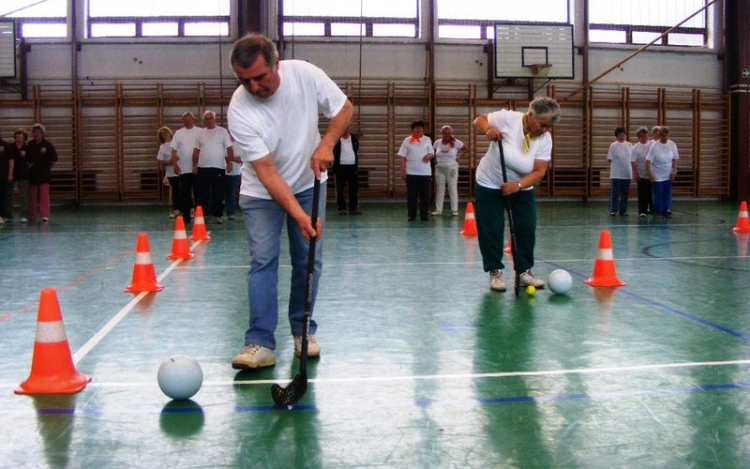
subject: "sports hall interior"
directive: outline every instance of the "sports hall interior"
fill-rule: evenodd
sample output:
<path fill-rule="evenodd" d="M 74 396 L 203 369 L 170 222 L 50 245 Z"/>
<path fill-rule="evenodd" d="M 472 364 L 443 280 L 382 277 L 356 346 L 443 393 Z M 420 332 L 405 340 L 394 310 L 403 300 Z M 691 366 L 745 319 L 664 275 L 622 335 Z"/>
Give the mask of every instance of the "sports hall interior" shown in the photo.
<path fill-rule="evenodd" d="M 524 3 L 483 0 L 355 0 L 344 2 L 301 0 L 206 0 L 202 2 L 82 0 L 0 1 L 0 31 L 14 33 L 11 53 L 0 54 L 0 137 L 11 142 L 14 130 L 41 122 L 59 154 L 51 185 L 52 215 L 49 223 L 0 224 L 0 468 L 295 467 L 742 468 L 750 458 L 750 318 L 749 235 L 733 232 L 741 217 L 740 204 L 750 198 L 750 2 L 739 0 L 528 0 Z M 337 214 L 333 181 L 329 182 L 321 283 L 315 309 L 323 355 L 309 364 L 309 388 L 298 404 L 282 409 L 271 400 L 271 384 L 286 384 L 298 371 L 288 324 L 280 320 L 276 366 L 258 372 L 232 370 L 229 362 L 241 347 L 248 319 L 247 277 L 249 253 L 242 219 L 208 227 L 211 240 L 191 242 L 192 260 L 168 261 L 175 225 L 169 217 L 169 189 L 156 162 L 158 128 L 180 129 L 183 112 L 215 111 L 218 125 L 227 127 L 226 110 L 237 83 L 228 59 L 233 42 L 247 32 L 261 32 L 276 42 L 281 59 L 307 60 L 327 72 L 354 104 L 352 132 L 358 134 L 361 217 Z M 554 97 L 563 113 L 553 131 L 552 165 L 537 188 L 538 221 L 534 271 L 543 279 L 555 269 L 566 269 L 574 279 L 569 294 L 490 292 L 476 237 L 462 236 L 476 168 L 490 143 L 472 128 L 474 117 L 504 108 L 522 111 L 538 96 Z M 667 125 L 680 153 L 671 219 L 608 216 L 610 179 L 607 152 L 616 127 L 624 126 L 632 143 L 638 128 Z M 417 118 L 434 137 L 445 124 L 471 149 L 459 162 L 460 213 L 409 224 L 397 150 Z M 80 392 L 18 395 L 13 392 L 29 375 L 39 324 L 40 292 L 54 288 L 76 370 L 93 378 Z M 200 391 L 188 401 L 173 401 L 160 391 L 155 377 L 160 363 L 176 354 L 188 354 L 200 363 L 205 377 Z M 157 293 L 124 293 L 134 271 L 136 237 L 146 232 L 155 271 L 164 289 Z M 597 289 L 582 282 L 591 275 L 603 231 L 609 232 L 618 276 L 627 286 Z M 283 248 L 279 284 L 280 311 L 286 311 L 291 268 Z M 501 40 L 522 31 L 538 31 L 527 43 L 528 57 Z M 541 36 L 551 43 L 544 52 L 567 50 L 569 54 L 539 56 Z M 518 71 L 506 71 L 510 59 L 522 62 Z M 629 205 L 638 204 L 633 183 Z"/>

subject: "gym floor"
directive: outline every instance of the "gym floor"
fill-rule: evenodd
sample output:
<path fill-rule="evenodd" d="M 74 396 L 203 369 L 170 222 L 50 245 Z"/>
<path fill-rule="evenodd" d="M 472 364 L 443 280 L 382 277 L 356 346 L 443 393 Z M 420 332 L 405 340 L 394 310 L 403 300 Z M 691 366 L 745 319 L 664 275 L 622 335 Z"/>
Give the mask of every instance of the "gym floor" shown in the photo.
<path fill-rule="evenodd" d="M 0 467 L 103 468 L 242 468 L 456 467 L 590 468 L 746 467 L 750 456 L 750 295 L 748 239 L 733 235 L 739 205 L 714 201 L 676 201 L 671 221 L 608 216 L 606 203 L 540 202 L 535 272 L 544 279 L 554 268 L 568 269 L 575 281 L 569 296 L 558 296 L 542 289 L 534 297 L 489 291 L 476 238 L 461 237 L 465 203 L 458 218 L 445 214 L 428 222 L 407 222 L 405 204 L 364 204 L 362 216 L 339 216 L 329 201 L 324 243 L 324 271 L 315 312 L 323 357 L 310 362 L 310 385 L 304 398 L 290 410 L 274 406 L 269 389 L 274 380 L 284 384 L 298 372 L 288 322 L 280 321 L 276 367 L 257 372 L 235 372 L 229 361 L 241 349 L 247 322 L 246 277 L 249 259 L 242 220 L 209 225 L 212 240 L 194 245 L 195 260 L 175 262 L 164 259 L 171 249 L 174 224 L 163 207 L 53 207 L 52 222 L 42 225 L 7 224 L 0 227 L 0 416 Z M 29 375 L 41 288 L 55 287 L 76 368 L 94 378 L 82 392 L 72 395 L 15 396 L 13 389 Z M 190 402 L 172 402 L 159 390 L 155 376 L 160 363 L 174 354 L 189 354 L 202 365 L 205 384 Z M 136 234 L 147 232 L 156 274 L 165 287 L 161 293 L 135 295 L 122 292 L 132 278 Z M 628 285 L 619 289 L 589 287 L 581 282 L 592 274 L 601 230 L 610 230 L 618 277 Z M 290 269 L 285 249 L 280 270 L 280 310 L 286 310 Z"/>

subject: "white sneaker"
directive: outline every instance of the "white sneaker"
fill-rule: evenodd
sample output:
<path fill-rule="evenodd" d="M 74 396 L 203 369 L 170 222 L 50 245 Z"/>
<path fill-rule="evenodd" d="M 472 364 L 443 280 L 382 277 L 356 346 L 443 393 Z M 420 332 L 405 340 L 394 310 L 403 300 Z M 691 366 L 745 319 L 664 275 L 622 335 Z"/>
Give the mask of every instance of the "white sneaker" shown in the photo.
<path fill-rule="evenodd" d="M 241 353 L 235 356 L 232 361 L 232 367 L 235 369 L 256 369 L 275 365 L 275 356 L 273 350 L 259 345 L 251 344 L 247 344 Z"/>
<path fill-rule="evenodd" d="M 180 212 L 177 210 L 172 210 L 174 211 L 170 212 L 169 217 L 171 219 L 175 218 Z"/>
<path fill-rule="evenodd" d="M 42 217 L 42 222 L 45 223 L 49 222 L 49 218 L 45 217 Z"/>
<path fill-rule="evenodd" d="M 310 334 L 308 337 L 308 358 L 314 358 L 319 357 L 321 352 L 321 348 L 319 343 L 316 339 L 315 335 Z M 294 336 L 295 354 L 297 357 L 301 357 L 302 345 L 302 336 Z"/>
<path fill-rule="evenodd" d="M 453 211 L 452 212 L 452 216 L 458 216 L 459 214 L 460 213 L 456 210 L 455 210 Z"/>
<path fill-rule="evenodd" d="M 438 210 L 434 210 L 436 211 L 431 212 L 431 215 L 435 216 L 439 216 L 442 215 L 442 211 Z"/>
<path fill-rule="evenodd" d="M 504 292 L 507 289 L 506 284 L 502 277 L 502 270 L 492 270 L 489 272 L 490 276 L 490 287 L 492 290 Z"/>
<path fill-rule="evenodd" d="M 25 217 L 21 217 L 20 220 L 21 223 L 27 223 L 27 218 Z"/>
<path fill-rule="evenodd" d="M 537 289 L 545 289 L 545 282 L 542 280 L 534 276 L 530 269 L 520 274 L 520 286 L 523 287 L 529 286 L 533 286 Z"/>
<path fill-rule="evenodd" d="M 2 217 L 0 217 L 0 224 L 4 224 L 5 222 L 4 218 Z"/>
<path fill-rule="evenodd" d="M 216 224 L 222 224 L 223 222 L 223 221 L 222 217 L 214 217 L 214 220 Z"/>

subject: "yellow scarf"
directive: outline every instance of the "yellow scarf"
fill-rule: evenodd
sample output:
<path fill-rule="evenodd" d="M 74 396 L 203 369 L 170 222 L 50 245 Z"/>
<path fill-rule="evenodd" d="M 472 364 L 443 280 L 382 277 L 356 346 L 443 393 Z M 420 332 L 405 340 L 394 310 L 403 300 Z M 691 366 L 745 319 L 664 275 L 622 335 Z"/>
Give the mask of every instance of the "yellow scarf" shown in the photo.
<path fill-rule="evenodd" d="M 530 148 L 530 144 L 533 138 L 530 130 L 527 123 L 527 114 L 523 114 L 522 119 L 522 124 L 523 128 L 524 138 L 523 150 L 524 154 L 527 154 Z"/>

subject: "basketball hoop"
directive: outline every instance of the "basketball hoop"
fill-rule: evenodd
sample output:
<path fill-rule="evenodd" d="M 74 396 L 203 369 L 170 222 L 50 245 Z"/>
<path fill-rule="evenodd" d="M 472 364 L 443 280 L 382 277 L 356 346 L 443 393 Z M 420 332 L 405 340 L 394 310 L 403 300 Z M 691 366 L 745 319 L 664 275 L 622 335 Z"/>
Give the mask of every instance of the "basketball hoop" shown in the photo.
<path fill-rule="evenodd" d="M 545 63 L 541 63 L 539 64 L 533 64 L 529 65 L 532 76 L 537 77 L 543 77 L 548 75 L 549 71 L 553 64 Z"/>

